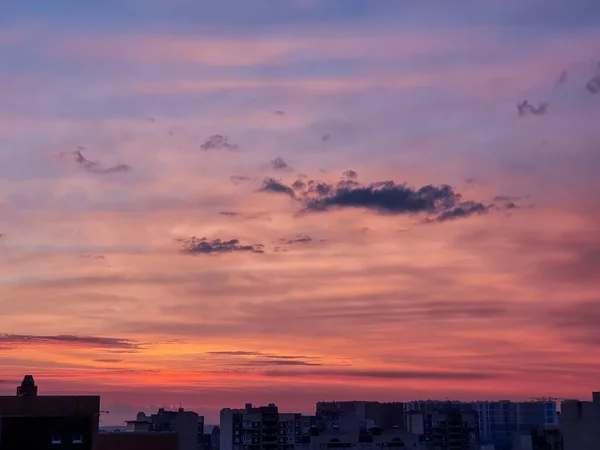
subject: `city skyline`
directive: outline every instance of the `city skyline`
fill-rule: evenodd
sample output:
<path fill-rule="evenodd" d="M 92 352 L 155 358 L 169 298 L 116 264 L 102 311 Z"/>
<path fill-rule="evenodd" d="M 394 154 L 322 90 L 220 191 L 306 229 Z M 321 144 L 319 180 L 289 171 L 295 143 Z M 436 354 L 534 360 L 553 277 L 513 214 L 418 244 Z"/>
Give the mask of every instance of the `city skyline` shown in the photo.
<path fill-rule="evenodd" d="M 44 392 L 101 394 L 104 408 L 124 417 L 165 405 L 179 405 L 211 415 L 226 406 L 275 403 L 302 412 L 319 400 L 344 399 L 400 400 L 435 398 L 527 400 L 532 397 L 588 398 L 600 369 L 599 229 L 600 97 L 591 85 L 600 72 L 598 49 L 600 6 L 593 1 L 458 1 L 453 8 L 438 0 L 411 5 L 402 2 L 266 0 L 250 8 L 245 1 L 110 0 L 94 11 L 77 2 L 37 0 L 7 4 L 0 16 L 0 99 L 0 396 L 11 392 L 23 373 L 33 373 Z"/>

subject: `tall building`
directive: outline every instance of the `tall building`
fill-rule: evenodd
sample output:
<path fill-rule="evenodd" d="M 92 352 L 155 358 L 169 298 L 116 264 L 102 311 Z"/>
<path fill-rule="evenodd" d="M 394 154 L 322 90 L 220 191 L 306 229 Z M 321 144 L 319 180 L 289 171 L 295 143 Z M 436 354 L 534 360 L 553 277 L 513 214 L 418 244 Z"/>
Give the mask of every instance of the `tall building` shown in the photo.
<path fill-rule="evenodd" d="M 177 411 L 168 411 L 163 408 L 159 408 L 157 413 L 149 416 L 142 412 L 138 413 L 136 420 L 131 420 L 126 422 L 128 432 L 148 432 L 173 433 L 177 435 L 178 445 L 178 450 L 201 450 L 203 447 L 204 417 L 192 411 L 187 411 L 180 407 Z"/>
<path fill-rule="evenodd" d="M 324 422 L 335 422 L 339 420 L 340 416 L 351 414 L 356 415 L 362 425 L 366 425 L 377 426 L 383 429 L 403 429 L 405 425 L 405 409 L 403 403 L 399 402 L 352 401 L 342 401 L 340 402 L 318 402 L 316 406 L 316 415 L 318 419 Z"/>
<path fill-rule="evenodd" d="M 510 448 L 516 436 L 531 432 L 537 429 L 557 425 L 558 421 L 556 402 L 542 400 L 536 401 L 513 402 L 505 400 L 506 401 L 476 402 L 470 403 L 478 414 L 479 420 L 479 430 L 480 438 L 483 443 L 492 443 L 497 449 Z"/>
<path fill-rule="evenodd" d="M 303 447 L 303 450 L 349 449 L 372 450 L 386 449 L 394 450 L 398 449 L 425 450 L 429 450 L 423 436 L 419 436 L 397 428 L 393 428 L 386 430 L 375 427 L 368 429 L 356 426 L 350 426 L 350 421 L 343 420 L 340 427 L 327 428 L 323 430 L 314 427 L 312 435 L 310 439 L 310 443 Z"/>
<path fill-rule="evenodd" d="M 210 449 L 208 450 L 220 450 L 220 426 L 214 426 L 211 432 Z"/>
<path fill-rule="evenodd" d="M 45 450 L 55 450 L 77 448 L 83 450 L 92 450 L 96 448 L 96 444 L 98 432 L 100 407 L 100 396 L 38 396 L 38 389 L 31 375 L 26 375 L 17 390 L 17 396 L 0 396 L 0 450 L 22 450 L 26 449 Z"/>
<path fill-rule="evenodd" d="M 278 450 L 279 416 L 278 408 L 273 403 L 267 406 L 255 407 L 247 403 L 244 409 L 232 409 L 226 408 L 220 411 L 220 450 Z"/>
<path fill-rule="evenodd" d="M 420 411 L 411 411 L 407 413 L 407 432 L 422 437 L 427 450 L 474 450 L 479 448 L 477 421 L 477 415 L 474 411 L 450 405 L 437 408 L 425 408 Z"/>
<path fill-rule="evenodd" d="M 562 431 L 564 450 L 598 450 L 600 447 L 600 392 L 594 392 L 592 395 L 592 401 L 580 401 L 572 400 L 561 402 L 561 412 L 559 422 L 559 429 Z"/>
<path fill-rule="evenodd" d="M 221 411 L 220 422 L 220 450 L 297 450 L 305 448 L 310 442 L 311 427 L 315 425 L 317 419 L 313 416 L 307 416 L 297 413 L 280 413 L 276 405 L 271 404 L 267 406 L 255 407 L 247 403 L 244 409 L 232 409 L 226 408 Z"/>

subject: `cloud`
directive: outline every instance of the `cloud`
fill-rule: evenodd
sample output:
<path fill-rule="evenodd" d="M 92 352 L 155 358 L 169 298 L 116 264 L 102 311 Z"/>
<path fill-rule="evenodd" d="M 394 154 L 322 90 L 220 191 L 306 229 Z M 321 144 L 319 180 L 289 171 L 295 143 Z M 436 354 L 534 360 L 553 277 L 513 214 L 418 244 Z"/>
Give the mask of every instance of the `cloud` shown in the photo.
<path fill-rule="evenodd" d="M 600 347 L 600 329 L 598 325 L 600 322 L 600 299 L 574 302 L 568 305 L 563 305 L 549 309 L 549 320 L 559 331 L 565 340 L 595 347 Z"/>
<path fill-rule="evenodd" d="M 233 184 L 238 185 L 242 183 L 242 182 L 249 181 L 250 179 L 250 177 L 246 176 L 242 176 L 232 175 L 234 176 L 230 176 L 230 180 Z"/>
<path fill-rule="evenodd" d="M 333 186 L 327 183 L 317 180 L 310 180 L 307 184 L 309 193 L 316 193 L 319 197 L 323 197 L 328 195 L 333 191 Z"/>
<path fill-rule="evenodd" d="M 240 214 L 236 212 L 228 211 L 223 211 L 218 214 L 229 217 L 233 217 L 241 215 Z"/>
<path fill-rule="evenodd" d="M 0 344 L 28 345 L 49 344 L 68 344 L 77 345 L 94 348 L 127 349 L 135 350 L 140 348 L 140 344 L 134 341 L 126 339 L 88 336 L 62 335 L 26 335 L 4 334 L 0 336 Z"/>
<path fill-rule="evenodd" d="M 304 361 L 309 357 L 297 355 L 280 355 L 256 351 L 217 351 L 213 352 L 208 352 L 204 355 L 215 356 L 234 357 L 244 359 L 241 361 L 236 363 L 237 365 L 246 366 L 321 366 L 322 364 L 314 362 Z M 255 359 L 255 357 L 261 358 L 263 359 Z"/>
<path fill-rule="evenodd" d="M 358 174 L 356 171 L 352 170 L 348 170 L 344 172 L 343 172 L 342 176 L 349 179 L 357 179 L 358 175 Z"/>
<path fill-rule="evenodd" d="M 321 366 L 321 363 L 315 363 L 304 361 L 299 360 L 279 359 L 274 359 L 270 360 L 252 360 L 245 363 L 244 365 L 255 366 L 315 366 Z"/>
<path fill-rule="evenodd" d="M 205 151 L 222 149 L 227 150 L 237 150 L 239 145 L 233 144 L 228 143 L 228 137 L 220 134 L 214 134 L 209 137 L 204 143 L 199 147 Z"/>
<path fill-rule="evenodd" d="M 391 181 L 373 183 L 365 187 L 344 187 L 331 190 L 331 195 L 326 194 L 320 198 L 309 199 L 306 203 L 306 211 L 324 211 L 336 207 L 342 208 L 349 207 L 372 209 L 384 213 L 400 214 L 409 213 L 419 213 L 423 212 L 430 213 L 442 212 L 454 207 L 460 199 L 460 195 L 454 192 L 453 188 L 447 185 L 436 186 L 427 185 L 417 189 L 409 187 L 403 184 L 397 184 Z"/>
<path fill-rule="evenodd" d="M 490 372 L 446 371 L 412 371 L 390 370 L 379 371 L 375 370 L 353 370 L 317 370 L 293 372 L 287 371 L 271 371 L 265 372 L 265 375 L 271 377 L 305 377 L 309 376 L 316 377 L 324 377 L 363 378 L 390 379 L 402 380 L 411 379 L 450 380 L 465 380 L 492 379 L 498 377 L 498 374 Z"/>
<path fill-rule="evenodd" d="M 444 211 L 435 218 L 435 221 L 439 222 L 443 222 L 459 218 L 463 218 L 468 217 L 475 214 L 483 214 L 488 213 L 489 207 L 479 202 L 471 202 L 464 202 L 453 208 Z"/>
<path fill-rule="evenodd" d="M 540 103 L 537 108 L 530 104 L 526 100 L 521 103 L 517 105 L 518 114 L 521 116 L 525 116 L 529 113 L 535 115 L 542 115 L 546 114 L 548 105 L 544 103 Z"/>
<path fill-rule="evenodd" d="M 80 147 L 78 150 L 60 153 L 60 156 L 73 156 L 75 161 L 86 170 L 92 173 L 97 174 L 105 174 L 123 172 L 128 172 L 132 170 L 132 168 L 125 164 L 119 164 L 114 166 L 106 167 L 102 167 L 101 162 L 89 160 L 83 156 L 83 152 L 84 148 Z"/>
<path fill-rule="evenodd" d="M 292 170 L 292 168 L 282 157 L 278 157 L 271 161 L 271 166 L 276 170 Z"/>
<path fill-rule="evenodd" d="M 586 89 L 592 94 L 596 94 L 600 92 L 600 75 L 596 75 L 596 76 L 589 80 L 586 84 Z"/>
<path fill-rule="evenodd" d="M 218 356 L 243 356 L 241 357 L 250 356 L 257 356 L 265 358 L 288 359 L 305 359 L 309 357 L 302 355 L 281 355 L 273 353 L 262 352 L 258 351 L 212 351 L 204 353 L 205 355 Z"/>
<path fill-rule="evenodd" d="M 266 353 L 253 351 L 214 351 L 210 352 L 206 352 L 205 355 L 224 356 L 263 356 L 267 355 Z"/>
<path fill-rule="evenodd" d="M 92 361 L 97 362 L 110 364 L 114 364 L 119 363 L 125 361 L 122 359 L 110 359 L 106 358 L 108 359 L 95 359 Z"/>
<path fill-rule="evenodd" d="M 103 260 L 106 259 L 104 255 L 92 254 L 83 254 L 79 256 L 79 257 L 83 259 L 99 259 Z"/>
<path fill-rule="evenodd" d="M 573 286 L 592 285 L 600 286 L 600 238 L 597 230 L 565 233 L 556 239 L 540 239 L 527 241 L 523 239 L 519 241 L 523 247 L 524 251 L 537 249 L 542 251 L 543 259 L 536 266 L 542 278 L 557 283 L 573 284 Z"/>
<path fill-rule="evenodd" d="M 294 238 L 290 239 L 286 239 L 282 238 L 279 242 L 283 244 L 287 244 L 290 245 L 299 243 L 303 244 L 307 244 L 312 242 L 313 240 L 310 236 L 306 235 L 299 234 L 294 237 Z"/>
<path fill-rule="evenodd" d="M 187 254 L 207 254 L 226 253 L 239 252 L 264 253 L 264 246 L 261 244 L 241 245 L 238 239 L 223 241 L 216 239 L 209 241 L 205 237 L 201 238 L 193 237 L 183 240 L 179 240 L 182 244 L 181 252 Z"/>
<path fill-rule="evenodd" d="M 279 181 L 272 178 L 265 178 L 263 181 L 263 186 L 258 190 L 263 192 L 279 194 L 283 194 L 287 195 L 292 198 L 295 198 L 295 194 L 293 189 L 286 185 L 285 185 Z"/>
<path fill-rule="evenodd" d="M 292 188 L 295 190 L 302 190 L 306 187 L 306 183 L 303 181 L 299 179 L 292 184 Z"/>

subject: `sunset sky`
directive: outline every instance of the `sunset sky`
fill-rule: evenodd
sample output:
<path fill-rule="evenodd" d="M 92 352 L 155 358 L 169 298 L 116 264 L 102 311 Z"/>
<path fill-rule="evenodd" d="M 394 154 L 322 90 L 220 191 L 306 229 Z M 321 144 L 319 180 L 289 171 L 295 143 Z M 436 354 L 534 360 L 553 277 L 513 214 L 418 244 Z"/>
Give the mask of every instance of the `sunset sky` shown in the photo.
<path fill-rule="evenodd" d="M 245 402 L 278 404 L 282 411 L 313 412 L 316 400 L 408 400 L 420 398 L 521 399 L 538 396 L 587 397 L 600 387 L 600 96 L 586 90 L 586 83 L 600 73 L 600 3 L 596 0 L 427 0 L 226 0 L 35 0 L 2 2 L 0 14 L 0 394 L 11 395 L 24 374 L 33 373 L 42 394 L 101 394 L 106 425 L 164 405 L 194 409 L 214 424 L 222 407 L 241 407 Z M 546 115 L 518 115 L 516 104 L 526 100 L 532 105 L 548 104 Z"/>

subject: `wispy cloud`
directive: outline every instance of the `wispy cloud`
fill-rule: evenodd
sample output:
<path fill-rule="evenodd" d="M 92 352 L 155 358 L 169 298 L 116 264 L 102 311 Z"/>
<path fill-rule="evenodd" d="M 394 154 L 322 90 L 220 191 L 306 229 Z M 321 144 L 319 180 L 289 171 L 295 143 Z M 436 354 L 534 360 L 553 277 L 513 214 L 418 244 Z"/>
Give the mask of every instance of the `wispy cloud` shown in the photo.
<path fill-rule="evenodd" d="M 126 339 L 103 337 L 86 336 L 64 335 L 26 335 L 4 334 L 0 336 L 0 344 L 23 345 L 58 344 L 79 346 L 93 348 L 126 349 L 130 349 L 134 350 L 140 348 L 140 343 Z"/>
<path fill-rule="evenodd" d="M 278 170 L 287 170 L 289 171 L 293 170 L 291 166 L 282 158 L 278 157 L 271 161 L 271 165 L 273 169 Z"/>
<path fill-rule="evenodd" d="M 267 178 L 263 180 L 263 184 L 259 191 L 269 193 L 279 194 L 283 194 L 295 199 L 295 194 L 293 189 L 279 181 L 275 179 L 271 178 Z"/>
<path fill-rule="evenodd" d="M 220 134 L 214 134 L 209 137 L 204 143 L 200 145 L 200 148 L 206 151 L 213 150 L 218 150 L 222 149 L 225 150 L 238 150 L 238 144 L 232 144 L 228 142 L 228 137 Z"/>
<path fill-rule="evenodd" d="M 78 148 L 80 149 L 70 152 L 62 152 L 60 156 L 73 156 L 75 162 L 88 171 L 95 174 L 105 174 L 123 172 L 128 172 L 132 170 L 131 166 L 124 164 L 118 164 L 113 166 L 105 167 L 99 162 L 90 160 L 83 156 L 83 148 Z"/>
<path fill-rule="evenodd" d="M 211 241 L 204 237 L 200 239 L 194 236 L 188 239 L 184 239 L 180 240 L 182 247 L 180 252 L 187 254 L 209 254 L 228 253 L 239 252 L 260 253 L 264 253 L 264 246 L 260 244 L 242 245 L 238 239 L 234 239 L 223 241 L 219 239 L 215 239 Z"/>

